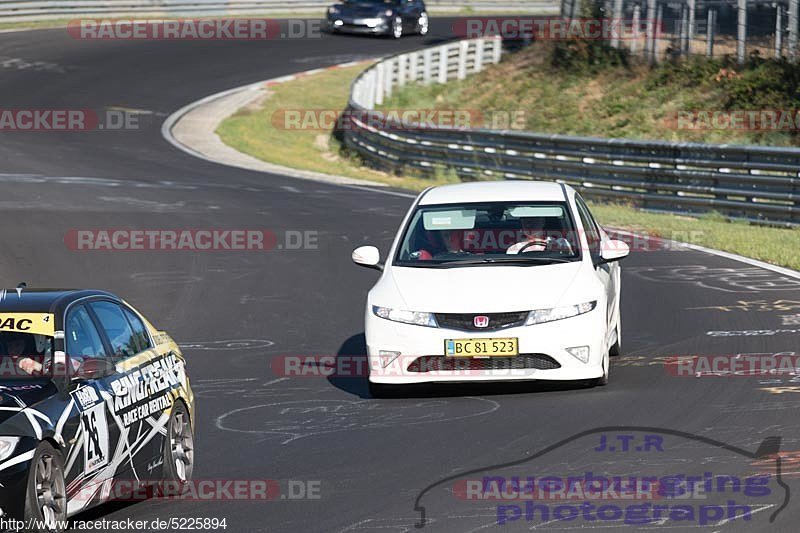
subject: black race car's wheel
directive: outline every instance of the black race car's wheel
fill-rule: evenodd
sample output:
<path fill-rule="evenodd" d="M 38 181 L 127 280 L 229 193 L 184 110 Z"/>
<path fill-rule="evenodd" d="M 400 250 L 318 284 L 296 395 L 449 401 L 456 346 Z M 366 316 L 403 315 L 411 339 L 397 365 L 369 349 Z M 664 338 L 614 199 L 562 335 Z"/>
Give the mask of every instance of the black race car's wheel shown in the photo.
<path fill-rule="evenodd" d="M 27 531 L 55 533 L 65 531 L 67 504 L 63 456 L 49 442 L 42 442 L 35 451 L 28 477 L 27 489 L 24 512 L 26 524 L 32 528 Z"/>
<path fill-rule="evenodd" d="M 393 19 L 391 29 L 391 36 L 395 39 L 400 39 L 403 35 L 403 22 L 402 17 L 398 16 Z"/>
<path fill-rule="evenodd" d="M 163 486 L 165 494 L 172 495 L 182 493 L 192 478 L 194 462 L 194 439 L 188 412 L 183 402 L 177 401 L 173 406 L 167 426 L 167 433 L 164 446 Z"/>
<path fill-rule="evenodd" d="M 417 31 L 419 35 L 424 36 L 429 32 L 429 18 L 427 13 L 423 12 L 419 18 L 417 27 Z"/>

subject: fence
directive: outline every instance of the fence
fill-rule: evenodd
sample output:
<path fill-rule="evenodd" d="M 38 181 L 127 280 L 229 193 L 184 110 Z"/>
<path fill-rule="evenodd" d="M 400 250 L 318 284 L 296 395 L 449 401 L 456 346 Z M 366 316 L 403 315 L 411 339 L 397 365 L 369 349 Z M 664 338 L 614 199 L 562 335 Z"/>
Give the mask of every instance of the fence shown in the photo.
<path fill-rule="evenodd" d="M 353 83 L 347 112 L 350 122 L 343 132 L 345 143 L 372 165 L 391 171 L 410 169 L 430 174 L 441 168 L 453 168 L 462 179 L 549 179 L 569 183 L 589 197 L 633 202 L 644 207 L 676 212 L 699 212 L 715 210 L 733 217 L 788 224 L 800 224 L 800 149 L 751 146 L 737 146 L 590 138 L 482 129 L 467 130 L 417 125 L 400 122 L 376 128 L 385 121 L 364 120 L 395 88 L 409 82 L 440 83 L 462 78 L 500 60 L 503 43 L 497 37 L 457 42 L 388 58 L 367 69 Z"/>
<path fill-rule="evenodd" d="M 635 25 L 640 21 L 649 21 L 653 24 L 642 24 L 641 38 L 611 44 L 645 53 L 651 61 L 676 55 L 703 54 L 710 56 L 732 55 L 742 64 L 749 55 L 785 57 L 794 62 L 799 58 L 798 43 L 800 0 L 561 0 L 561 14 L 566 18 L 574 18 L 587 9 L 607 18 L 624 19 Z"/>

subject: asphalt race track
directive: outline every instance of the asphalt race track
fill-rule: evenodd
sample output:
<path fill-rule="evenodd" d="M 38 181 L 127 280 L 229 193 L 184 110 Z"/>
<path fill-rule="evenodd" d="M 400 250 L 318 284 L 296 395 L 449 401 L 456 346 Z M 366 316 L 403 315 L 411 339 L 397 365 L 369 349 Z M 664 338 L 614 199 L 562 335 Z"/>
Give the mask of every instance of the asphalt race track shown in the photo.
<path fill-rule="evenodd" d="M 278 480 L 286 497 L 268 501 L 151 501 L 107 505 L 76 518 L 113 520 L 182 517 L 227 518 L 228 531 L 412 531 L 424 508 L 427 531 L 494 530 L 497 526 L 498 502 L 459 499 L 450 476 L 481 479 L 482 475 L 581 475 L 588 471 L 618 475 L 776 472 L 768 451 L 790 452 L 781 464 L 781 480 L 767 497 L 753 497 L 761 510 L 750 521 L 660 522 L 640 526 L 617 519 L 532 522 L 523 513 L 504 527 L 527 530 L 667 528 L 671 531 L 797 531 L 800 505 L 787 496 L 800 494 L 799 382 L 790 375 L 747 377 L 673 375 L 670 356 L 799 353 L 800 280 L 701 252 L 668 250 L 634 253 L 623 265 L 623 355 L 612 360 L 610 386 L 595 389 L 552 385 L 440 387 L 417 390 L 408 398 L 370 399 L 365 378 L 285 377 L 272 362 L 281 355 L 352 356 L 363 354 L 363 305 L 376 273 L 354 267 L 349 257 L 353 247 L 371 242 L 385 251 L 412 197 L 256 173 L 207 163 L 176 150 L 160 136 L 161 121 L 177 108 L 207 95 L 258 80 L 435 43 L 448 36 L 453 20 L 438 19 L 427 38 L 409 37 L 399 42 L 338 36 L 257 42 L 77 41 L 61 29 L 0 34 L 0 94 L 3 108 L 92 109 L 141 109 L 139 131 L 0 133 L 1 240 L 0 269 L 6 288 L 25 280 L 29 286 L 101 287 L 122 295 L 186 348 L 197 399 L 197 478 L 211 480 Z M 318 232 L 318 249 L 259 252 L 73 252 L 64 243 L 69 229 L 236 228 Z M 663 437 L 663 449 L 594 450 L 604 436 L 613 441 L 620 434 Z M 319 498 L 289 499 L 287 480 L 319 483 Z M 590 432 L 536 457 L 536 453 L 586 430 Z"/>

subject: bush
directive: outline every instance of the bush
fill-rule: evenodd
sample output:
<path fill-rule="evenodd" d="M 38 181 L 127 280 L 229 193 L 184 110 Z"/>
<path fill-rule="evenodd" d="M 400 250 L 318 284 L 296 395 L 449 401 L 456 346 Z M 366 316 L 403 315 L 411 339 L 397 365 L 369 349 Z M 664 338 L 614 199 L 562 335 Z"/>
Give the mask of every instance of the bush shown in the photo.
<path fill-rule="evenodd" d="M 568 71 L 575 73 L 596 73 L 605 69 L 623 67 L 628 69 L 630 62 L 630 54 L 628 50 L 614 48 L 602 41 L 587 40 L 575 38 L 555 44 L 551 56 L 551 66 L 556 69 Z"/>

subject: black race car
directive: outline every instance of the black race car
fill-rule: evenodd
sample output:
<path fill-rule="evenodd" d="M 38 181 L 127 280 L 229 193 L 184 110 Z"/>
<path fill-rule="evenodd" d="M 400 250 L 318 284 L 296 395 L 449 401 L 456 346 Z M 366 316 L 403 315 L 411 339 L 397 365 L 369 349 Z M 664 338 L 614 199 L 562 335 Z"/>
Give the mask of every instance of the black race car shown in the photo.
<path fill-rule="evenodd" d="M 399 38 L 408 33 L 427 34 L 429 29 L 429 18 L 423 0 L 345 0 L 329 7 L 327 11 L 326 27 L 331 32 L 342 32 L 389 36 Z"/>
<path fill-rule="evenodd" d="M 193 467 L 194 401 L 180 348 L 166 333 L 157 330 L 140 314 L 114 294 L 93 290 L 34 290 L 23 287 L 0 291 L 0 517 L 22 520 L 35 531 L 62 531 L 67 517 L 108 500 L 146 494 L 141 485 L 146 480 L 168 490 L 183 490 L 191 479 Z"/>

